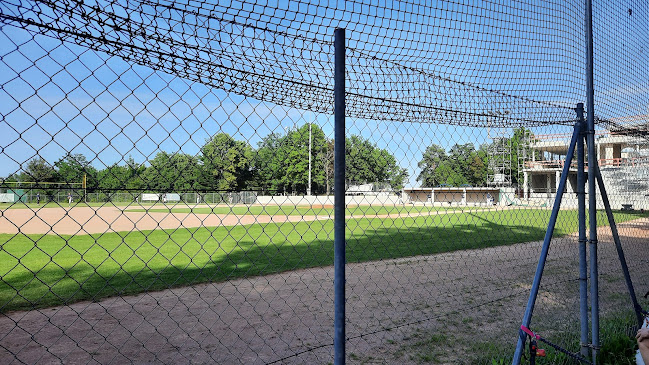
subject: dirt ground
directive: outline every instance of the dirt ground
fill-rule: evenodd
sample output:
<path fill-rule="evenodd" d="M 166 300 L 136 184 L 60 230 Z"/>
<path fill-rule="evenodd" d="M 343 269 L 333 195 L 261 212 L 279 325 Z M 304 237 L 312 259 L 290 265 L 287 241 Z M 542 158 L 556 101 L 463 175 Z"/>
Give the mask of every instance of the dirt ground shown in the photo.
<path fill-rule="evenodd" d="M 112 206 L 102 207 L 84 207 L 67 208 L 45 208 L 36 210 L 28 209 L 7 209 L 0 212 L 0 233 L 51 234 L 84 234 L 140 230 L 191 228 L 205 226 L 225 226 L 253 224 L 258 223 L 312 221 L 318 219 L 330 219 L 330 217 L 304 216 L 287 216 L 216 214 L 176 213 L 154 212 L 138 212 Z"/>
<path fill-rule="evenodd" d="M 166 229 L 225 226 L 291 222 L 304 222 L 333 219 L 333 215 L 311 215 L 299 216 L 271 215 L 204 214 L 190 213 L 144 212 L 133 211 L 137 206 L 126 209 L 114 206 L 96 207 L 83 206 L 70 208 L 61 207 L 57 208 L 27 209 L 10 209 L 0 210 L 0 233 L 51 234 L 73 235 L 140 230 Z M 376 215 L 361 214 L 365 218 L 386 218 L 409 217 L 425 215 L 448 214 L 462 211 L 443 210 L 437 211 L 414 213 L 399 213 Z M 474 208 L 473 211 L 484 210 L 489 208 Z"/>
<path fill-rule="evenodd" d="M 159 291 L 51 308 L 5 314 L 0 317 L 0 363 L 140 363 L 213 363 L 226 364 L 303 363 L 310 364 L 331 363 L 333 358 L 333 267 L 323 267 Z M 348 263 L 346 273 L 346 330 L 348 363 L 475 363 L 480 356 L 491 352 L 505 356 L 501 346 L 509 350 L 514 345 L 540 251 L 541 241 L 521 244 L 365 263 Z M 534 328 L 551 337 L 554 328 L 574 327 L 577 317 L 577 244 L 574 236 L 553 240 L 533 320 Z M 604 314 L 628 304 L 616 254 L 608 229 L 601 228 L 599 249 L 601 303 Z M 649 219 L 641 219 L 620 224 L 620 231 L 637 292 L 649 290 Z M 142 228 L 150 224 L 138 214 L 116 212 L 113 220 L 106 214 L 72 210 L 67 217 L 80 224 L 101 216 L 106 227 L 118 223 Z M 186 216 L 208 225 L 202 217 Z M 39 215 L 38 219 L 47 225 L 50 219 Z M 13 219 L 8 210 L 4 219 Z"/>

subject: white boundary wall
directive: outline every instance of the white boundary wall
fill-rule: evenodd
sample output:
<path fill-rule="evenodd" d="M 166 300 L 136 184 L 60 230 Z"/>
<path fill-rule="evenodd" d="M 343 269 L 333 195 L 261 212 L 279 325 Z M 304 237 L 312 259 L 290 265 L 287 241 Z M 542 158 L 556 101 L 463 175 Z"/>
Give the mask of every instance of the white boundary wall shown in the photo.
<path fill-rule="evenodd" d="M 16 195 L 13 193 L 0 193 L 0 203 L 12 203 L 16 201 Z"/>
<path fill-rule="evenodd" d="M 160 200 L 160 196 L 159 194 L 143 193 L 142 195 L 141 193 L 140 200 L 143 201 L 158 201 Z"/>
<path fill-rule="evenodd" d="M 255 204 L 264 205 L 334 205 L 334 195 L 326 196 L 257 196 L 257 197 Z M 346 204 L 355 205 L 403 205 L 404 203 L 401 198 L 395 194 L 380 194 L 364 196 L 360 195 L 348 196 L 345 197 Z"/>

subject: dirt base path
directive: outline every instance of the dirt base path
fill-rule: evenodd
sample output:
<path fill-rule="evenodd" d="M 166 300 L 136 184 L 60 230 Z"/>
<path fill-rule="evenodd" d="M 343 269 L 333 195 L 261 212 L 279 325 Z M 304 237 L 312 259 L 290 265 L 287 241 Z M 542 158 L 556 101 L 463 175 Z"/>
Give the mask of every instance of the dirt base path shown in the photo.
<path fill-rule="evenodd" d="M 274 223 L 308 221 L 313 221 L 319 219 L 332 219 L 327 216 L 287 216 L 216 214 L 175 213 L 153 212 L 136 212 L 113 207 L 76 207 L 72 208 L 45 208 L 37 210 L 27 209 L 9 209 L 0 211 L 0 233 L 51 234 L 61 234 L 65 235 L 80 234 L 87 234 L 124 231 L 186 228 L 243 225 L 259 223 Z"/>
<path fill-rule="evenodd" d="M 125 210 L 115 207 L 84 207 L 67 208 L 15 209 L 0 210 L 0 233 L 51 234 L 71 235 L 76 234 L 90 234 L 125 231 L 206 227 L 292 222 L 304 222 L 333 219 L 333 215 L 308 215 L 304 216 L 266 215 L 206 214 L 186 213 L 140 212 Z M 463 210 L 439 210 L 441 211 L 383 214 L 356 214 L 347 218 L 400 218 L 459 213 Z M 470 211 L 491 210 L 495 209 L 474 209 Z"/>
<path fill-rule="evenodd" d="M 31 311 L 0 316 L 0 363 L 9 364 L 15 358 L 26 363 L 188 363 L 250 364 L 279 363 L 327 364 L 332 361 L 333 341 L 333 267 L 324 267 L 194 286 Z M 347 346 L 349 363 L 473 363 L 481 354 L 507 356 L 499 345 L 509 351 L 514 344 L 541 246 L 540 241 L 522 244 L 366 263 L 350 263 L 347 267 Z M 575 326 L 577 318 L 577 246 L 574 236 L 553 241 L 532 324 L 548 338 L 554 338 L 553 329 Z M 604 227 L 600 232 L 600 285 L 602 312 L 624 308 L 628 304 L 614 246 Z M 620 225 L 620 231 L 637 291 L 649 288 L 648 249 L 649 219 L 641 219 Z"/>

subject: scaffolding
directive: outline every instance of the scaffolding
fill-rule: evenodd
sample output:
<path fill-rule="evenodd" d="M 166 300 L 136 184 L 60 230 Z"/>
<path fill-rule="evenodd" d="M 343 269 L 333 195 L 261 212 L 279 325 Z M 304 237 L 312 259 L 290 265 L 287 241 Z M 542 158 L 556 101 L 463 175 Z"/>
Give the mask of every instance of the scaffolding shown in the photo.
<path fill-rule="evenodd" d="M 488 128 L 487 134 L 490 142 L 487 149 L 488 153 L 488 170 L 487 185 L 495 187 L 510 187 L 512 184 L 512 163 L 511 159 L 512 153 L 512 149 L 511 142 L 507 128 Z"/>
<path fill-rule="evenodd" d="M 537 157 L 536 152 L 532 147 L 535 140 L 534 135 L 531 131 L 525 129 L 521 142 L 517 146 L 517 163 L 518 167 L 517 172 L 518 176 L 517 177 L 519 193 L 519 197 L 528 198 L 527 194 L 523 193 L 529 191 L 531 183 L 523 176 L 525 175 L 524 170 L 529 167 L 527 162 L 536 161 Z"/>

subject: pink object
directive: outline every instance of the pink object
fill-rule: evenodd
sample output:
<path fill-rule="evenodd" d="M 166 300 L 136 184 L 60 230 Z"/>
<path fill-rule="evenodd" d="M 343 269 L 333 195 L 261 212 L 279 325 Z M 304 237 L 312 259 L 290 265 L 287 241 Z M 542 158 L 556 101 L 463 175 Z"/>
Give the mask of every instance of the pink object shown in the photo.
<path fill-rule="evenodd" d="M 533 337 L 538 340 L 539 338 L 540 340 L 540 336 L 535 334 L 529 329 L 523 325 L 521 325 L 521 330 L 522 330 L 526 333 L 532 337 Z"/>

